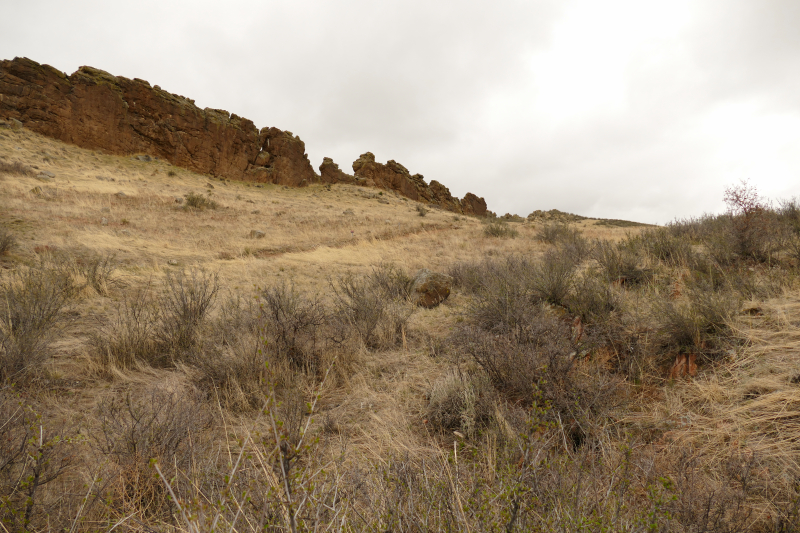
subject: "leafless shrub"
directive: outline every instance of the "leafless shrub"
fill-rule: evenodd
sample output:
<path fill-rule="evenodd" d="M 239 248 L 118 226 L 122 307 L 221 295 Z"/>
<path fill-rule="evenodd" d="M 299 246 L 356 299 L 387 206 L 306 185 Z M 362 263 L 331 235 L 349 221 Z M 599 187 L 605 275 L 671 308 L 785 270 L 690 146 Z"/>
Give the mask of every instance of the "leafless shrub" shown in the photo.
<path fill-rule="evenodd" d="M 116 268 L 116 254 L 90 254 L 84 257 L 77 258 L 75 262 L 78 273 L 86 280 L 86 285 L 91 287 L 97 294 L 107 296 L 109 287 L 113 283 L 111 278 Z"/>
<path fill-rule="evenodd" d="M 170 354 L 173 360 L 185 359 L 197 345 L 199 330 L 219 290 L 218 275 L 193 270 L 188 273 L 182 271 L 176 274 L 167 272 L 164 291 L 158 300 L 161 322 L 155 334 L 163 352 Z"/>
<path fill-rule="evenodd" d="M 447 273 L 453 280 L 453 286 L 464 290 L 468 293 L 474 293 L 478 291 L 482 284 L 482 264 L 474 262 L 458 262 L 451 265 L 448 269 Z"/>
<path fill-rule="evenodd" d="M 618 283 L 622 285 L 637 285 L 647 282 L 652 278 L 653 272 L 639 267 L 639 257 L 634 243 L 615 243 L 608 241 L 597 242 L 594 251 L 594 257 L 608 283 Z"/>
<path fill-rule="evenodd" d="M 418 214 L 418 216 L 422 217 L 426 216 L 429 211 L 428 209 L 427 209 L 423 206 L 419 204 L 417 205 L 416 206 L 416 210 Z"/>
<path fill-rule="evenodd" d="M 159 309 L 151 294 L 151 289 L 149 285 L 134 292 L 127 294 L 117 308 L 116 315 L 110 325 L 94 333 L 90 338 L 91 352 L 103 371 L 108 372 L 114 369 L 126 370 L 136 368 L 138 364 L 143 363 L 162 367 L 164 363 L 155 335 L 160 319 Z"/>
<path fill-rule="evenodd" d="M 25 268 L 12 274 L 0 287 L 0 378 L 4 383 L 26 381 L 40 370 L 43 362 L 50 356 L 50 348 L 56 327 L 63 317 L 62 311 L 76 292 L 71 276 L 40 266 Z"/>
<path fill-rule="evenodd" d="M 382 263 L 373 268 L 369 275 L 370 282 L 388 299 L 407 299 L 414 281 L 404 270 L 392 264 Z"/>
<path fill-rule="evenodd" d="M 316 369 L 321 356 L 322 346 L 320 336 L 322 326 L 326 323 L 327 313 L 321 302 L 316 298 L 300 293 L 293 284 L 283 283 L 262 291 L 261 295 L 264 330 L 267 340 L 265 349 L 278 360 L 286 360 L 298 368 Z"/>
<path fill-rule="evenodd" d="M 331 282 L 336 308 L 335 318 L 345 332 L 349 330 L 366 346 L 370 348 L 392 347 L 402 342 L 407 322 L 413 312 L 413 307 L 407 302 L 398 299 L 392 300 L 384 294 L 380 286 L 369 278 L 359 278 L 351 273 L 340 277 L 336 280 Z"/>
<path fill-rule="evenodd" d="M 198 436 L 209 429 L 212 420 L 197 399 L 190 394 L 153 389 L 141 395 L 128 392 L 121 396 L 113 396 L 101 400 L 98 405 L 99 428 L 95 435 L 95 443 L 100 452 L 114 464 L 110 493 L 106 495 L 107 504 L 122 516 L 134 511 L 149 519 L 168 520 L 175 506 L 166 489 L 150 467 L 151 461 L 156 461 L 173 481 L 173 489 L 183 495 L 192 493 L 191 485 L 176 475 L 181 471 L 189 471 L 193 448 L 198 446 Z"/>

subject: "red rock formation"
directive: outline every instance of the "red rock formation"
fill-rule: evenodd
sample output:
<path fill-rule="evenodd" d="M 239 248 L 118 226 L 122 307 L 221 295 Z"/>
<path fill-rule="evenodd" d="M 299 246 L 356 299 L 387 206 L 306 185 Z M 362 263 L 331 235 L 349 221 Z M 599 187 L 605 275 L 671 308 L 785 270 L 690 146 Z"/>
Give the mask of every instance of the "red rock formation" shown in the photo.
<path fill-rule="evenodd" d="M 339 165 L 335 163 L 330 157 L 324 157 L 322 163 L 319 168 L 322 182 L 331 184 L 340 183 L 355 183 L 355 178 L 339 169 Z"/>
<path fill-rule="evenodd" d="M 353 164 L 356 181 L 360 178 L 365 180 L 365 184 L 373 184 L 378 187 L 396 191 L 405 196 L 414 200 L 438 205 L 450 211 L 479 216 L 486 216 L 486 204 L 484 199 L 469 193 L 460 201 L 451 195 L 449 189 L 437 181 L 433 181 L 428 185 L 421 174 L 412 174 L 402 165 L 393 160 L 389 160 L 385 165 L 376 162 L 373 153 L 367 152 L 359 157 Z"/>
<path fill-rule="evenodd" d="M 251 121 L 222 110 L 198 108 L 191 99 L 169 93 L 143 80 L 118 77 L 90 67 L 82 67 L 70 76 L 25 58 L 0 62 L 0 116 L 17 119 L 33 131 L 86 148 L 103 150 L 115 154 L 145 153 L 163 158 L 174 164 L 199 172 L 235 179 L 249 179 L 296 186 L 314 181 L 316 176 L 305 153 L 304 143 L 290 133 L 273 128 L 265 128 L 259 132 Z"/>
<path fill-rule="evenodd" d="M 147 154 L 163 158 L 176 165 L 199 172 L 233 179 L 293 186 L 303 186 L 319 180 L 328 183 L 353 183 L 395 191 L 414 200 L 435 204 L 454 212 L 482 216 L 487 214 L 485 201 L 469 192 L 462 201 L 453 197 L 447 187 L 435 181 L 428 185 L 421 174 L 411 175 L 404 166 L 392 160 L 384 164 L 376 163 L 373 153 L 364 153 L 353 165 L 355 176 L 346 175 L 330 158 L 325 158 L 320 168 L 321 177 L 315 173 L 306 155 L 304 143 L 290 132 L 272 128 L 257 129 L 251 121 L 218 109 L 199 109 L 190 98 L 169 93 L 143 80 L 120 77 L 86 66 L 69 76 L 47 65 L 41 65 L 26 58 L 0 61 L 0 118 L 17 120 L 33 131 L 86 148 L 103 150 L 116 155 Z"/>

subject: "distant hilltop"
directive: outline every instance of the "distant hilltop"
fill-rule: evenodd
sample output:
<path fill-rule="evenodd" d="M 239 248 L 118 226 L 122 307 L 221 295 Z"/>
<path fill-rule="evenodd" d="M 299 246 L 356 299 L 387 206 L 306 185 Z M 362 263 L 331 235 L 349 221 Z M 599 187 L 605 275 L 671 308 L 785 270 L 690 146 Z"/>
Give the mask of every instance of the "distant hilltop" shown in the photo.
<path fill-rule="evenodd" d="M 484 199 L 469 192 L 463 199 L 454 198 L 447 187 L 434 180 L 427 184 L 421 174 L 412 175 L 404 166 L 391 160 L 385 164 L 377 163 L 373 154 L 367 151 L 354 162 L 352 175 L 345 173 L 329 158 L 324 158 L 318 175 L 311 166 L 302 140 L 291 132 L 272 127 L 258 128 L 249 120 L 223 110 L 197 107 L 192 99 L 170 93 L 141 79 L 127 79 L 85 65 L 69 76 L 48 65 L 43 65 L 26 58 L 0 61 L 0 118 L 15 119 L 31 130 L 84 148 L 102 150 L 115 155 L 148 154 L 162 158 L 178 166 L 198 172 L 236 180 L 301 187 L 314 183 L 354 183 L 394 191 L 413 200 L 438 205 L 453 212 L 479 216 L 489 215 Z"/>

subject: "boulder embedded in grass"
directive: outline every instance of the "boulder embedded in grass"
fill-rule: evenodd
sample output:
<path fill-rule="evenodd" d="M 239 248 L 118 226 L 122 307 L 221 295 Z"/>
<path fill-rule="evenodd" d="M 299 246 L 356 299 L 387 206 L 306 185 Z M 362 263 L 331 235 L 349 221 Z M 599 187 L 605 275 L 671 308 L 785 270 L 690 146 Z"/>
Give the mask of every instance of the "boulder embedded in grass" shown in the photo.
<path fill-rule="evenodd" d="M 412 301 L 417 305 L 427 308 L 432 308 L 437 306 L 448 298 L 452 285 L 452 278 L 444 274 L 433 272 L 427 269 L 421 269 L 416 275 L 413 281 L 411 293 Z"/>

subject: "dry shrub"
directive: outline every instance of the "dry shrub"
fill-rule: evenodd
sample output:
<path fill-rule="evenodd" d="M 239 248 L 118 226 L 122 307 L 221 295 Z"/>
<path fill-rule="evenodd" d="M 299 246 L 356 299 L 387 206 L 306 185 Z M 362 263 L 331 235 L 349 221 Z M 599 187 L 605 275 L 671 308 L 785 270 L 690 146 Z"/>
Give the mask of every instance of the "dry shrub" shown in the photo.
<path fill-rule="evenodd" d="M 85 283 L 87 287 L 91 287 L 96 293 L 103 296 L 107 296 L 109 289 L 114 283 L 112 276 L 117 267 L 116 254 L 112 253 L 107 254 L 91 253 L 79 255 L 76 259 L 75 263 L 77 274 L 85 279 Z"/>
<path fill-rule="evenodd" d="M 438 430 L 453 431 L 459 431 L 468 438 L 474 438 L 479 430 L 493 422 L 496 409 L 495 402 L 495 392 L 491 385 L 483 374 L 469 374 L 458 368 L 451 368 L 445 375 L 432 384 L 428 397 L 428 405 L 426 413 L 426 418 L 430 426 Z"/>
<path fill-rule="evenodd" d="M 645 251 L 648 254 L 656 260 L 671 266 L 681 266 L 690 264 L 694 256 L 690 240 L 686 237 L 677 235 L 673 229 L 668 227 L 661 228 L 647 229 L 636 237 L 629 238 L 628 241 L 635 246 L 641 246 Z"/>
<path fill-rule="evenodd" d="M 203 349 L 200 335 L 219 288 L 217 275 L 194 270 L 190 272 L 167 273 L 162 294 L 157 297 L 152 294 L 153 289 L 150 284 L 126 296 L 117 309 L 115 318 L 108 326 L 101 328 L 91 336 L 90 341 L 94 358 L 106 374 L 113 369 L 131 369 L 141 364 L 162 367 L 172 366 L 178 361 L 189 361 Z"/>
<path fill-rule="evenodd" d="M 563 305 L 572 289 L 579 257 L 571 248 L 558 248 L 547 251 L 539 262 L 533 265 L 530 278 L 530 284 L 533 295 L 536 299 L 556 305 Z"/>
<path fill-rule="evenodd" d="M 117 306 L 116 315 L 110 324 L 93 333 L 90 338 L 91 354 L 106 374 L 116 369 L 125 370 L 137 368 L 141 363 L 156 366 L 163 365 L 161 354 L 155 335 L 160 319 L 159 309 L 151 294 L 151 287 L 148 285 L 131 293 L 127 293 L 121 303 Z"/>
<path fill-rule="evenodd" d="M 336 309 L 333 318 L 338 324 L 341 338 L 354 337 L 367 348 L 374 349 L 393 347 L 402 342 L 407 323 L 414 309 L 410 303 L 401 298 L 393 298 L 386 294 L 381 284 L 377 282 L 375 277 L 358 277 L 351 272 L 331 282 Z"/>
<path fill-rule="evenodd" d="M 183 209 L 194 209 L 198 210 L 211 209 L 216 209 L 220 206 L 216 201 L 206 196 L 192 192 L 186 194 Z"/>
<path fill-rule="evenodd" d="M 453 287 L 462 289 L 468 293 L 475 293 L 479 291 L 483 282 L 482 272 L 484 264 L 473 262 L 466 262 L 460 261 L 449 266 L 447 273 L 453 280 Z"/>
<path fill-rule="evenodd" d="M 620 307 L 620 298 L 615 289 L 592 271 L 585 271 L 577 275 L 574 281 L 574 289 L 564 301 L 565 305 L 570 312 L 580 317 L 583 323 L 590 326 L 603 324 L 608 321 L 612 313 Z"/>
<path fill-rule="evenodd" d="M 537 240 L 551 244 L 558 244 L 564 242 L 569 242 L 579 239 L 581 234 L 579 230 L 568 223 L 562 222 L 556 222 L 552 223 L 545 223 L 537 229 L 535 236 Z"/>
<path fill-rule="evenodd" d="M 511 334 L 519 337 L 525 335 L 525 330 L 536 313 L 533 294 L 530 285 L 530 277 L 534 266 L 527 259 L 517 256 L 510 256 L 502 260 L 485 262 L 468 266 L 461 265 L 462 271 L 468 271 L 474 277 L 475 297 L 470 304 L 469 314 L 473 323 L 484 330 L 502 334 Z"/>
<path fill-rule="evenodd" d="M 8 162 L 0 159 L 0 174 L 8 174 L 24 176 L 33 176 L 34 172 L 32 168 L 20 162 L 16 161 L 12 162 Z"/>
<path fill-rule="evenodd" d="M 570 430 L 581 443 L 605 415 L 617 405 L 616 395 L 620 390 L 620 380 L 601 368 L 579 362 L 578 347 L 573 343 L 569 326 L 557 319 L 543 314 L 540 319 L 532 324 L 529 332 L 530 342 L 520 343 L 507 336 L 495 335 L 473 328 L 466 328 L 453 335 L 452 341 L 463 355 L 473 358 L 487 374 L 492 384 L 507 400 L 520 405 L 530 406 L 538 403 L 552 409 L 550 415 L 554 421 L 559 418 L 570 425 Z"/>
<path fill-rule="evenodd" d="M 694 287 L 689 290 L 685 298 L 680 301 L 662 299 L 655 302 L 654 311 L 662 346 L 672 353 L 683 352 L 701 353 L 709 357 L 721 355 L 726 344 L 732 339 L 733 333 L 730 326 L 732 318 L 737 315 L 741 307 L 741 300 L 735 295 L 728 292 L 716 292 Z"/>
<path fill-rule="evenodd" d="M 197 270 L 193 270 L 188 273 L 181 271 L 177 273 L 167 273 L 163 292 L 158 299 L 161 321 L 156 336 L 162 352 L 168 354 L 173 361 L 190 358 L 199 341 L 200 330 L 219 290 L 218 275 Z"/>
<path fill-rule="evenodd" d="M 174 510 L 174 503 L 169 496 L 166 488 L 150 466 L 154 460 L 172 481 L 174 491 L 183 497 L 197 489 L 177 473 L 190 471 L 193 456 L 202 457 L 199 437 L 211 427 L 212 419 L 205 408 L 194 395 L 184 392 L 174 392 L 153 388 L 138 395 L 132 392 L 101 399 L 97 409 L 99 426 L 94 435 L 96 448 L 111 461 L 110 487 L 105 495 L 106 504 L 120 516 L 128 516 L 132 511 L 149 520 L 169 521 Z"/>
<path fill-rule="evenodd" d="M 396 300 L 403 300 L 409 298 L 414 279 L 410 276 L 401 268 L 389 263 L 381 263 L 377 267 L 373 268 L 368 277 L 370 281 L 386 298 Z"/>
<path fill-rule="evenodd" d="M 221 403 L 226 409 L 242 412 L 263 407 L 265 397 L 264 386 L 271 375 L 290 374 L 295 370 L 287 364 L 281 365 L 279 361 L 270 361 L 265 350 L 265 341 L 269 342 L 263 336 L 263 322 L 256 298 L 242 298 L 237 295 L 228 298 L 219 308 L 217 315 L 211 322 L 204 333 L 207 340 L 202 348 L 190 362 L 195 371 L 194 377 L 197 384 L 209 397 Z"/>
<path fill-rule="evenodd" d="M 637 252 L 636 240 L 620 243 L 615 243 L 608 241 L 600 241 L 595 245 L 593 255 L 605 278 L 608 283 L 618 283 L 622 285 L 638 285 L 650 281 L 653 276 L 653 272 L 639 267 L 640 258 Z"/>
<path fill-rule="evenodd" d="M 51 347 L 57 327 L 63 319 L 63 310 L 76 293 L 75 286 L 72 279 L 68 274 L 50 269 L 43 265 L 28 267 L 14 272 L 0 287 L 0 380 L 4 383 L 21 383 L 27 381 L 41 370 L 42 364 L 51 356 Z"/>
<path fill-rule="evenodd" d="M 287 361 L 299 369 L 316 370 L 323 354 L 324 340 L 321 336 L 323 327 L 327 321 L 327 313 L 322 303 L 317 298 L 299 292 L 293 284 L 282 283 L 261 292 L 261 307 L 265 340 L 265 349 L 274 359 Z"/>
<path fill-rule="evenodd" d="M 483 233 L 485 237 L 500 238 L 515 238 L 519 235 L 518 231 L 507 223 L 499 220 L 491 221 L 484 225 Z"/>

